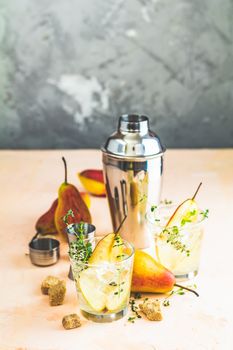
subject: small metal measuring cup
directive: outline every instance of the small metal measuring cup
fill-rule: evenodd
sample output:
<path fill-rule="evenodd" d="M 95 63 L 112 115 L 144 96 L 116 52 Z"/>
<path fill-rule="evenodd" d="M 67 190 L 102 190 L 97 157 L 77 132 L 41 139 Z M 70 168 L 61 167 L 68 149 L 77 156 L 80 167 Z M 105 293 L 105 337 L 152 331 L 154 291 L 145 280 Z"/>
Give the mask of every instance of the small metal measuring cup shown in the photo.
<path fill-rule="evenodd" d="M 67 226 L 66 230 L 69 244 L 74 241 L 77 240 L 77 236 L 81 233 L 83 234 L 84 238 L 84 239 L 88 239 L 91 242 L 95 236 L 96 228 L 94 225 L 88 223 L 82 222 L 78 223 L 73 223 Z M 70 265 L 70 267 L 68 277 L 72 280 L 74 280 L 72 270 Z"/>
<path fill-rule="evenodd" d="M 33 238 L 29 243 L 29 254 L 32 264 L 39 266 L 49 266 L 55 264 L 58 260 L 60 256 L 60 243 L 58 240 L 51 238 Z"/>

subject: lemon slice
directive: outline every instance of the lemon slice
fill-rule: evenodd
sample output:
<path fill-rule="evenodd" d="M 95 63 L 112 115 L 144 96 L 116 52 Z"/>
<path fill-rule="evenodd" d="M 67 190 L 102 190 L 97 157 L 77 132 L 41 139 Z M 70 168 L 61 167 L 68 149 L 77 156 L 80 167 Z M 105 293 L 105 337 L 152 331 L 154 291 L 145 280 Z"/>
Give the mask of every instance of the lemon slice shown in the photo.
<path fill-rule="evenodd" d="M 106 302 L 105 285 L 101 283 L 97 276 L 97 271 L 93 268 L 87 268 L 80 273 L 79 282 L 79 287 L 81 291 L 83 296 L 92 309 L 98 312 L 102 311 L 105 307 Z"/>

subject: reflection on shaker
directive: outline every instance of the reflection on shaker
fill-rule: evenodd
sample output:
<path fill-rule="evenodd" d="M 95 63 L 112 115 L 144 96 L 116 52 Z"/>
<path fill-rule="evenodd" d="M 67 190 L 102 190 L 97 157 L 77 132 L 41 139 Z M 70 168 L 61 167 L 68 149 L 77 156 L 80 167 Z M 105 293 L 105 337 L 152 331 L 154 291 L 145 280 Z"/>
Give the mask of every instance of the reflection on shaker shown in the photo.
<path fill-rule="evenodd" d="M 127 191 L 126 182 L 125 180 L 121 180 L 120 182 L 121 186 L 122 202 L 123 211 L 125 218 L 128 214 L 127 199 Z"/>
<path fill-rule="evenodd" d="M 114 190 L 114 200 L 115 208 L 115 212 L 118 213 L 118 222 L 121 222 L 122 220 L 122 215 L 120 206 L 120 202 L 118 189 L 115 185 Z"/>

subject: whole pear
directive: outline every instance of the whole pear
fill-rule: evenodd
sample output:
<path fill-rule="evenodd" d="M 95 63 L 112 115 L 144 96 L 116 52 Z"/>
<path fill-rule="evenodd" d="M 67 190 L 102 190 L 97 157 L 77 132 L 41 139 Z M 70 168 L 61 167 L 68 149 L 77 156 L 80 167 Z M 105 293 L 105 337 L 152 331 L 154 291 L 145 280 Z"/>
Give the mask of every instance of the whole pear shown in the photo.
<path fill-rule="evenodd" d="M 66 225 L 63 220 L 63 218 L 67 213 L 71 208 L 74 214 L 74 217 L 68 219 L 69 223 L 77 223 L 81 221 L 88 223 L 91 223 L 91 216 L 89 210 L 77 188 L 73 185 L 67 182 L 67 166 L 66 161 L 64 157 L 61 157 L 64 163 L 65 173 L 65 181 L 61 185 L 58 192 L 58 204 L 55 213 L 55 222 L 56 228 L 61 237 L 65 238 L 67 241 L 67 236 L 65 231 L 66 229 Z"/>
<path fill-rule="evenodd" d="M 132 283 L 131 290 L 134 292 L 141 292 L 162 293 L 170 292 L 173 288 L 175 283 L 175 278 L 173 274 L 167 269 L 159 263 L 151 256 L 145 252 L 141 250 L 135 250 Z"/>

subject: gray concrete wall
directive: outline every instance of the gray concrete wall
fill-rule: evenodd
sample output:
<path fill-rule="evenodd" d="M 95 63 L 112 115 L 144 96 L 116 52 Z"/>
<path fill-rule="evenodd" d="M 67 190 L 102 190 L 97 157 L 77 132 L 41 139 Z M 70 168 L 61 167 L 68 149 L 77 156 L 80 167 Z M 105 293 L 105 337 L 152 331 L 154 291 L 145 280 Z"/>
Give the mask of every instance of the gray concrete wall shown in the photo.
<path fill-rule="evenodd" d="M 103 141 L 115 128 L 118 116 L 123 113 L 139 113 L 148 114 L 151 118 L 151 128 L 158 133 L 167 147 L 233 147 L 233 1 L 227 0 L 45 0 L 0 0 L 0 148 L 86 148 L 99 147 Z"/>

